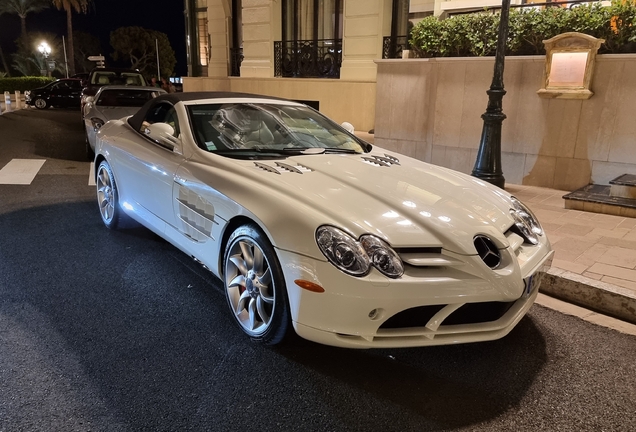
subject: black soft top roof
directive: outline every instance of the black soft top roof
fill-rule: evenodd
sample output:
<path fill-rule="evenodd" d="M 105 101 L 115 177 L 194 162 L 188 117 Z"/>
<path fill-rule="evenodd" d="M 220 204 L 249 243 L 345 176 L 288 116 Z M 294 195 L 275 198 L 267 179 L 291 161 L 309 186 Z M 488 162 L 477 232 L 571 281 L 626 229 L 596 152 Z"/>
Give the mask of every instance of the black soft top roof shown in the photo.
<path fill-rule="evenodd" d="M 156 105 L 166 101 L 174 105 L 180 102 L 185 102 L 197 100 L 214 99 L 241 98 L 252 98 L 265 99 L 292 102 L 286 99 L 275 97 L 255 94 L 228 92 L 180 92 L 176 93 L 163 94 L 149 101 L 135 114 L 127 122 L 136 130 L 141 130 L 141 125 L 148 112 Z"/>

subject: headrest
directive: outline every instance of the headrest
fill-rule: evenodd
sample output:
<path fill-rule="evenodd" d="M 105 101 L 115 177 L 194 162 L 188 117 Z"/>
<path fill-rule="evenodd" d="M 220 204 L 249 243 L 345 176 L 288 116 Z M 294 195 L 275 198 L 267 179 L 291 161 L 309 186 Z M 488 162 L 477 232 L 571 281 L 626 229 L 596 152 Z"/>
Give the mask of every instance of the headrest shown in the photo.
<path fill-rule="evenodd" d="M 104 75 L 100 75 L 98 79 L 98 84 L 109 84 L 110 81 L 109 80 L 108 76 Z"/>

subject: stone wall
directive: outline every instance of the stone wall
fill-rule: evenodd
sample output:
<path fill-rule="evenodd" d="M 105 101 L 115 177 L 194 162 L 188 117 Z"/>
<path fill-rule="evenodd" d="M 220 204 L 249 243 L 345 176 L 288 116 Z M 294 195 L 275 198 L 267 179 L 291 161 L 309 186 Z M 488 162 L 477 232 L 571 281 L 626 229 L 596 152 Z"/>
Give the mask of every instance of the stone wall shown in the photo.
<path fill-rule="evenodd" d="M 595 95 L 587 100 L 541 99 L 536 92 L 540 88 L 544 66 L 544 56 L 508 57 L 505 64 L 504 84 L 507 93 L 503 100 L 503 110 L 507 117 L 503 124 L 502 137 L 502 165 L 506 182 L 568 190 L 574 190 L 589 183 L 604 184 L 624 173 L 636 174 L 636 55 L 599 55 L 591 88 Z M 486 92 L 491 85 L 495 58 L 449 58 L 394 60 L 377 60 L 378 68 L 376 93 L 375 144 L 425 161 L 470 173 L 474 166 L 483 123 L 481 115 L 485 112 L 488 98 Z"/>

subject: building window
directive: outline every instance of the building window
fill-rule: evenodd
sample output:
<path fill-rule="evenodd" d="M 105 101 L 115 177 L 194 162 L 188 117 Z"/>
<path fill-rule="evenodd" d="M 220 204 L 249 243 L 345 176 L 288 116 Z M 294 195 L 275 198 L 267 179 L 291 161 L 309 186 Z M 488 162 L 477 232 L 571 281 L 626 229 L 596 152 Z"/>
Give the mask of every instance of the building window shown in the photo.
<path fill-rule="evenodd" d="M 185 0 L 186 8 L 186 20 L 187 24 L 186 28 L 188 63 L 188 76 L 207 76 L 207 68 L 210 55 L 209 47 L 210 47 L 208 30 L 207 7 L 207 0 Z"/>
<path fill-rule="evenodd" d="M 275 41 L 275 75 L 286 77 L 316 77 L 339 78 L 342 55 L 343 0 L 282 0 L 282 41 Z"/>
<path fill-rule="evenodd" d="M 409 48 L 409 42 L 410 32 L 412 25 L 409 19 L 409 10 L 410 4 L 409 0 L 393 0 L 392 9 L 391 35 L 383 38 L 383 58 L 402 58 L 402 51 Z"/>

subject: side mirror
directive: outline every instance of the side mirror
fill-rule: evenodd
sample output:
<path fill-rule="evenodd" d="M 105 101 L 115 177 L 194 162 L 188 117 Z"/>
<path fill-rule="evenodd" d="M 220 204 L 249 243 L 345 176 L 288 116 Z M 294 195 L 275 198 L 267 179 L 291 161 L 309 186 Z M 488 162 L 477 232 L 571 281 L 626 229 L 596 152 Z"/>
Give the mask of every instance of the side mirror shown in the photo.
<path fill-rule="evenodd" d="M 87 98 L 86 96 L 85 103 L 90 103 L 94 102 L 95 98 L 94 96 L 88 96 Z"/>
<path fill-rule="evenodd" d="M 167 148 L 174 151 L 177 146 L 179 141 L 177 137 L 174 136 L 175 130 L 171 125 L 167 123 L 163 123 L 159 122 L 148 125 L 144 130 L 144 134 L 148 137 L 154 141 Z"/>
<path fill-rule="evenodd" d="M 352 134 L 354 134 L 355 130 L 354 126 L 351 123 L 347 122 L 343 122 L 341 125 L 346 131 Z"/>

